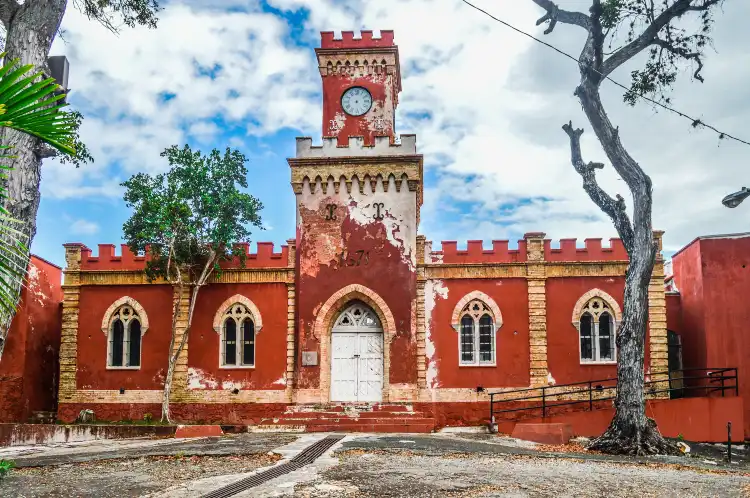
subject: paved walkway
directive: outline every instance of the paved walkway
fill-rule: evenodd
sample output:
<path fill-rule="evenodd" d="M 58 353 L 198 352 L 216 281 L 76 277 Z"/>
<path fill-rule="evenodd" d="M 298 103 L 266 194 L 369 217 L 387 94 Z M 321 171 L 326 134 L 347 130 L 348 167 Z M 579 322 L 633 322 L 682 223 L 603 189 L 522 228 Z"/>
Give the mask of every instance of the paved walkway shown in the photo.
<path fill-rule="evenodd" d="M 550 448 L 489 435 L 412 435 L 378 435 L 352 434 L 345 437 L 311 465 L 269 481 L 234 496 L 260 498 L 286 496 L 311 497 L 548 497 L 705 496 L 750 497 L 750 473 L 743 463 L 730 465 L 703 457 L 665 457 L 636 460 L 574 452 L 576 447 Z M 13 451 L 20 465 L 47 465 L 39 468 L 23 468 L 13 472 L 0 486 L 0 496 L 149 496 L 155 498 L 196 497 L 263 471 L 292 458 L 327 434 L 245 434 L 232 436 L 191 440 L 160 440 L 100 441 L 91 443 L 29 448 L 13 448 L 0 451 L 0 458 L 8 458 Z"/>

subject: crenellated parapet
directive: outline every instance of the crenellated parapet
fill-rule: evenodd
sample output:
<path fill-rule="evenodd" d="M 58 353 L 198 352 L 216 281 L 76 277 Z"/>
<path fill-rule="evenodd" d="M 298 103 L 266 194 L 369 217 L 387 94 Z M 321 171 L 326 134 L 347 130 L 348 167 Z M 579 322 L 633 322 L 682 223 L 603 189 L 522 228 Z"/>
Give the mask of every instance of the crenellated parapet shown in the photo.
<path fill-rule="evenodd" d="M 297 137 L 296 142 L 296 158 L 319 158 L 375 156 L 412 156 L 417 154 L 416 145 L 416 134 L 401 134 L 399 143 L 391 143 L 389 136 L 377 136 L 373 145 L 365 145 L 364 137 L 351 135 L 347 146 L 339 146 L 336 137 L 325 137 L 319 146 L 313 145 L 311 137 Z"/>
<path fill-rule="evenodd" d="M 568 238 L 559 240 L 559 248 L 552 248 L 552 241 L 548 239 L 544 241 L 544 245 L 545 259 L 549 261 L 628 261 L 628 256 L 621 239 L 617 238 L 610 238 L 609 247 L 603 247 L 601 238 L 589 238 L 585 239 L 585 246 L 582 248 L 577 246 L 577 239 L 573 238 Z"/>
<path fill-rule="evenodd" d="M 250 243 L 241 243 L 235 244 L 235 250 L 239 250 L 240 253 L 244 252 L 245 256 L 244 268 L 280 268 L 289 266 L 289 249 L 288 245 L 281 245 L 281 252 L 274 252 L 274 242 L 257 242 L 257 252 L 253 253 L 250 250 Z M 221 263 L 221 267 L 226 269 L 231 268 L 243 268 L 239 257 L 235 257 L 232 261 L 225 261 Z"/>
<path fill-rule="evenodd" d="M 336 40 L 334 32 L 330 31 L 321 32 L 321 49 L 361 48 L 390 47 L 394 46 L 394 32 L 391 30 L 381 30 L 381 34 L 380 38 L 373 37 L 373 30 L 360 30 L 360 38 L 355 38 L 355 31 L 342 31 L 342 37 Z"/>
<path fill-rule="evenodd" d="M 485 250 L 482 240 L 469 240 L 467 244 L 467 250 L 458 250 L 458 241 L 441 241 L 441 250 L 432 250 L 432 241 L 425 241 L 425 264 L 465 264 L 488 263 L 503 263 L 522 262 L 526 261 L 526 240 L 519 240 L 517 249 L 510 249 L 508 240 L 498 240 L 492 241 L 492 248 Z"/>
<path fill-rule="evenodd" d="M 146 264 L 146 256 L 134 254 L 126 244 L 121 244 L 120 254 L 118 256 L 115 250 L 116 246 L 113 244 L 98 244 L 98 255 L 94 256 L 92 250 L 84 245 L 81 250 L 80 270 L 118 270 L 123 271 L 144 269 Z"/>
<path fill-rule="evenodd" d="M 553 248 L 551 239 L 543 239 L 544 252 L 532 258 L 527 250 L 527 239 L 519 240 L 516 248 L 511 248 L 508 240 L 495 240 L 491 242 L 491 248 L 485 248 L 482 240 L 468 240 L 465 249 L 459 250 L 457 241 L 442 241 L 440 250 L 433 250 L 431 241 L 425 241 L 425 264 L 471 264 L 494 263 L 521 263 L 529 261 L 563 262 L 628 261 L 627 253 L 621 239 L 611 238 L 609 247 L 602 247 L 602 239 L 585 239 L 585 247 L 577 247 L 577 239 L 560 239 L 559 248 Z"/>
<path fill-rule="evenodd" d="M 91 249 L 82 244 L 67 244 L 66 249 L 70 255 L 76 255 L 68 258 L 68 270 L 95 271 L 137 271 L 145 269 L 148 256 L 134 254 L 126 244 L 121 244 L 119 254 L 116 254 L 115 244 L 98 244 L 98 254 L 94 255 Z M 289 249 L 287 245 L 282 245 L 280 252 L 274 252 L 274 242 L 257 242 L 257 252 L 251 252 L 249 243 L 239 243 L 234 246 L 245 253 L 245 268 L 284 268 L 289 265 L 288 254 Z M 241 268 L 240 258 L 236 257 L 231 261 L 225 261 L 221 263 L 221 267 L 226 269 Z M 80 254 L 80 259 L 76 260 L 78 254 Z"/>

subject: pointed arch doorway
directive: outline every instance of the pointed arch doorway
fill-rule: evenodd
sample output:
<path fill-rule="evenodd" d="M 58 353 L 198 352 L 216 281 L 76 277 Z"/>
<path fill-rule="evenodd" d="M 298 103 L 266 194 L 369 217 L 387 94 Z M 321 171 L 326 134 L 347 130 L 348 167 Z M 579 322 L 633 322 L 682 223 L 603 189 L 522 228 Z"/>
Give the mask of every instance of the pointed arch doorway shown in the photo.
<path fill-rule="evenodd" d="M 331 333 L 331 401 L 350 402 L 382 402 L 383 378 L 383 329 L 377 315 L 370 307 L 359 301 L 355 301 L 347 306 L 334 323 Z"/>

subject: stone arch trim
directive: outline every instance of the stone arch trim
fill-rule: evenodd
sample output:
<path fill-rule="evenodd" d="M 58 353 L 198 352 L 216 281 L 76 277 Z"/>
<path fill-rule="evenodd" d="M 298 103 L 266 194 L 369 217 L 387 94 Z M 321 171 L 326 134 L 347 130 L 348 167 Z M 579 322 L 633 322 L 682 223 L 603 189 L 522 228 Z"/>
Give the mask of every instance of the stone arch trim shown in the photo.
<path fill-rule="evenodd" d="M 111 304 L 105 312 L 102 320 L 101 329 L 104 334 L 108 336 L 113 315 L 122 305 L 127 305 L 133 308 L 138 315 L 141 326 L 141 336 L 145 335 L 149 327 L 148 317 L 143 307 L 138 301 L 131 297 L 127 296 L 123 296 Z"/>
<path fill-rule="evenodd" d="M 390 388 L 389 380 L 390 368 L 390 344 L 396 335 L 396 324 L 391 311 L 385 301 L 374 291 L 362 285 L 354 284 L 345 287 L 334 293 L 321 307 L 317 314 L 313 330 L 314 336 L 319 340 L 320 348 L 320 394 L 321 402 L 330 402 L 331 363 L 330 351 L 332 326 L 338 315 L 347 303 L 354 300 L 360 300 L 372 308 L 379 318 L 383 332 L 383 385 L 382 400 L 387 402 Z"/>
<path fill-rule="evenodd" d="M 247 297 L 239 294 L 236 294 L 223 302 L 216 311 L 213 321 L 213 328 L 217 333 L 221 334 L 222 324 L 222 320 L 227 309 L 236 304 L 241 304 L 247 307 L 253 317 L 254 330 L 256 334 L 260 332 L 262 328 L 262 318 L 259 310 L 255 304 Z"/>
<path fill-rule="evenodd" d="M 616 324 L 620 323 L 622 318 L 622 314 L 620 306 L 614 298 L 603 290 L 596 288 L 594 288 L 582 295 L 575 304 L 572 317 L 572 322 L 578 329 L 580 317 L 585 306 L 590 299 L 597 297 L 605 301 L 609 306 L 615 316 L 614 317 Z"/>
<path fill-rule="evenodd" d="M 457 303 L 453 311 L 451 319 L 451 324 L 455 331 L 459 331 L 460 327 L 461 313 L 464 307 L 470 302 L 474 300 L 479 300 L 485 303 L 490 309 L 493 315 L 493 321 L 495 325 L 495 329 L 499 329 L 503 323 L 502 315 L 499 307 L 495 301 L 488 295 L 480 291 L 476 290 L 467 294 L 461 299 Z"/>

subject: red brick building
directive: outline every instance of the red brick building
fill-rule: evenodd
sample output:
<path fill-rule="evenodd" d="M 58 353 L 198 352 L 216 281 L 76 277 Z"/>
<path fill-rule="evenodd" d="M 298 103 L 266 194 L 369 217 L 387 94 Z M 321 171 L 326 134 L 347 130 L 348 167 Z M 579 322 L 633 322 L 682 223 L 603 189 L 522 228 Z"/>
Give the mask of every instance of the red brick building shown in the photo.
<path fill-rule="evenodd" d="M 437 418 L 438 425 L 484 422 L 487 418 L 487 397 L 479 388 L 497 390 L 543 386 L 615 376 L 616 369 L 615 330 L 620 319 L 627 255 L 619 240 L 588 239 L 580 246 L 574 238 L 552 243 L 541 233 L 528 233 L 519 243 L 468 241 L 464 250 L 457 242 L 432 243 L 417 233 L 423 196 L 423 157 L 417 151 L 415 135 L 394 135 L 394 120 L 401 83 L 398 49 L 389 30 L 377 38 L 365 30 L 359 39 L 344 31 L 342 40 L 323 32 L 321 48 L 316 50 L 323 87 L 323 145 L 299 137 L 295 157 L 288 160 L 297 207 L 296 235 L 278 250 L 269 243 L 257 243 L 257 252 L 249 252 L 245 268 L 232 262 L 199 296 L 187 346 L 178 362 L 172 399 L 174 416 L 180 420 L 254 424 L 296 405 L 330 403 L 407 403 Z M 175 289 L 163 282 L 148 283 L 143 273 L 144 259 L 110 245 L 99 245 L 98 254 L 81 244 L 65 244 L 66 253 L 58 418 L 72 421 L 81 409 L 90 408 L 102 419 L 141 419 L 147 412 L 157 417 L 167 359 Z M 667 335 L 662 256 L 658 258 L 651 287 L 647 369 L 660 373 L 667 369 Z"/>

